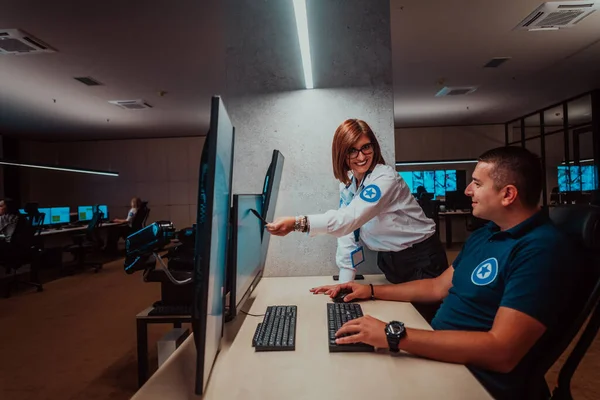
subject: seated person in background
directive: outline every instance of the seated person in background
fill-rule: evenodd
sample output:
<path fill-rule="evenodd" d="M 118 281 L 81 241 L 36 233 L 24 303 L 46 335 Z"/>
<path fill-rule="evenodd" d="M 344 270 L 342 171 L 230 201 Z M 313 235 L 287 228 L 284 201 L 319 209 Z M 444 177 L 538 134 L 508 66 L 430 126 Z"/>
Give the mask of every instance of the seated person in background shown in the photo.
<path fill-rule="evenodd" d="M 6 243 L 10 243 L 11 239 L 20 217 L 20 215 L 17 204 L 11 199 L 0 200 L 0 237 L 2 241 Z"/>
<path fill-rule="evenodd" d="M 400 349 L 415 355 L 446 362 L 465 364 L 496 399 L 526 399 L 530 373 L 539 358 L 553 343 L 553 336 L 567 328 L 559 324 L 572 291 L 577 264 L 568 259 L 569 242 L 551 223 L 538 206 L 543 176 L 537 156 L 520 147 L 503 147 L 488 151 L 481 156 L 465 193 L 472 199 L 473 215 L 492 221 L 471 235 L 453 264 L 440 277 L 393 285 L 370 286 L 353 283 L 327 286 L 311 289 L 312 293 L 325 293 L 335 297 L 340 289 L 351 290 L 344 300 L 377 298 L 382 300 L 430 302 L 444 301 L 431 324 L 435 331 L 406 328 L 396 320 L 388 324 L 369 316 L 350 321 L 337 332 L 339 344 L 362 342 L 381 348 Z M 387 326 L 400 333 L 387 336 Z"/>
<path fill-rule="evenodd" d="M 416 190 L 416 198 L 417 200 L 421 200 L 424 196 L 422 195 L 426 194 L 424 195 L 428 194 L 424 186 L 418 186 Z"/>
<path fill-rule="evenodd" d="M 117 223 L 126 223 L 131 227 L 135 216 L 142 205 L 142 202 L 140 198 L 136 197 L 135 197 L 131 199 L 130 206 L 131 207 L 127 215 L 126 219 L 122 219 L 116 218 L 112 220 L 112 222 Z"/>
<path fill-rule="evenodd" d="M 125 226 L 113 227 L 108 231 L 107 242 L 104 251 L 115 253 L 117 249 L 118 242 L 121 237 L 125 239 L 129 235 L 131 234 L 132 225 L 135 217 L 139 210 L 142 206 L 142 202 L 139 197 L 135 197 L 131 199 L 130 206 L 131 207 L 127 214 L 127 218 L 123 219 L 115 218 L 111 222 L 115 223 L 128 224 Z"/>

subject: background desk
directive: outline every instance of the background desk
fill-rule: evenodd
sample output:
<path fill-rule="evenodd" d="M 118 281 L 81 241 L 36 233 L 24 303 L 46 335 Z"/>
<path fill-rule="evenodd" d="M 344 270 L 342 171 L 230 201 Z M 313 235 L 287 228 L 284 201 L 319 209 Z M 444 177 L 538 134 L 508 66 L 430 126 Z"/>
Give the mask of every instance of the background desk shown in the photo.
<path fill-rule="evenodd" d="M 407 355 L 393 357 L 386 353 L 329 353 L 326 320 L 326 303 L 330 301 L 328 296 L 309 294 L 309 287 L 333 283 L 331 277 L 324 277 L 265 278 L 260 283 L 246 305 L 250 313 L 263 315 L 268 305 L 298 305 L 296 350 L 292 352 L 255 352 L 251 344 L 257 323 L 262 321 L 262 317 L 240 316 L 226 325 L 221 349 L 212 372 L 204 399 L 360 399 L 481 399 L 492 398 L 464 366 L 423 359 Z M 191 335 L 137 393 L 132 399 L 194 399 L 195 362 L 197 353 Z M 375 301 L 363 301 L 362 306 L 363 312 L 386 321 L 397 319 L 414 328 L 432 329 L 410 303 Z M 366 276 L 365 282 L 380 283 L 386 282 L 382 276 Z"/>
<path fill-rule="evenodd" d="M 40 236 L 46 236 L 59 234 L 83 232 L 83 231 L 87 230 L 87 224 L 82 226 L 74 227 L 59 229 L 45 229 L 41 231 Z M 99 229 L 125 225 L 125 223 L 115 223 L 109 222 L 111 223 L 104 223 L 98 227 Z"/>
<path fill-rule="evenodd" d="M 469 216 L 472 215 L 472 211 L 465 211 L 459 210 L 457 211 L 451 211 L 439 212 L 439 217 L 443 217 L 445 219 L 446 245 L 447 248 L 451 248 L 453 243 L 452 236 L 452 219 L 461 217 L 465 219 Z"/>

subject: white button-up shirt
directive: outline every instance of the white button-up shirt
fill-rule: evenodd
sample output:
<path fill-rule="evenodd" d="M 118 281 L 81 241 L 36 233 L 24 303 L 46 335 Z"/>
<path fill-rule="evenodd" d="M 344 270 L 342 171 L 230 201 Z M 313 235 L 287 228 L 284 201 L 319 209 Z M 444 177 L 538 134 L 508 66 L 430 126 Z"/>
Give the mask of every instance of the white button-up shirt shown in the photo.
<path fill-rule="evenodd" d="M 359 185 L 353 177 L 350 186 L 340 185 L 340 209 L 330 210 L 323 214 L 308 216 L 311 236 L 328 233 L 338 237 L 338 247 L 336 257 L 336 262 L 339 268 L 352 268 L 350 253 L 362 244 L 374 251 L 401 251 L 425 240 L 435 234 L 435 223 L 425 215 L 406 183 L 393 167 L 378 163 L 370 174 L 363 178 L 363 182 Z M 359 243 L 355 241 L 354 231 L 360 228 Z"/>

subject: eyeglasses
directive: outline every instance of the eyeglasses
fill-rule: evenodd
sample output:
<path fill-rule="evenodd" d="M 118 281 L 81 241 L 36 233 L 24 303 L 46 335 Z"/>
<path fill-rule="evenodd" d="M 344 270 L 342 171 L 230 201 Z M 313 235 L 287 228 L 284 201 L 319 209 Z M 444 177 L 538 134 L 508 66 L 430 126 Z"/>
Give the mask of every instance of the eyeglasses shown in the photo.
<path fill-rule="evenodd" d="M 366 156 L 370 155 L 374 152 L 372 143 L 368 143 L 364 145 L 359 149 L 353 148 L 349 149 L 347 153 L 347 157 L 351 159 L 357 158 L 359 153 L 361 153 Z"/>

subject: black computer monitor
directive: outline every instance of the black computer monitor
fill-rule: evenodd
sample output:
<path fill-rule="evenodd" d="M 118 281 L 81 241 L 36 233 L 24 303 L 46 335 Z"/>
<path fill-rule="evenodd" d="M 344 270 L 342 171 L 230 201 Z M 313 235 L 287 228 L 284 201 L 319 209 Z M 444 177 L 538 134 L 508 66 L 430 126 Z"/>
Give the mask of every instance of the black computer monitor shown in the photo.
<path fill-rule="evenodd" d="M 265 263 L 262 254 L 262 246 L 261 233 L 263 229 L 263 222 L 249 210 L 253 209 L 261 213 L 263 209 L 263 194 L 234 194 L 231 216 L 231 237 L 229 245 L 229 254 L 226 285 L 227 301 L 227 313 L 226 320 L 230 321 L 238 314 L 239 310 L 261 278 Z"/>
<path fill-rule="evenodd" d="M 472 203 L 471 198 L 467 196 L 461 191 L 447 191 L 445 198 L 445 204 L 448 209 L 455 210 L 470 210 L 472 207 Z"/>
<path fill-rule="evenodd" d="M 200 164 L 197 221 L 197 231 L 195 249 L 193 281 L 194 285 L 194 302 L 192 308 L 192 324 L 197 354 L 195 392 L 200 395 L 204 392 L 216 357 L 220 347 L 223 326 L 224 304 L 224 287 L 226 272 L 229 221 L 230 217 L 232 175 L 233 171 L 234 128 L 221 98 L 217 96 L 212 97 L 210 129 L 207 135 Z"/>
<path fill-rule="evenodd" d="M 226 285 L 227 303 L 227 315 L 226 320 L 230 321 L 234 318 L 262 277 L 265 265 L 270 237 L 269 233 L 264 235 L 264 223 L 249 210 L 254 209 L 269 222 L 273 220 L 283 168 L 284 156 L 277 150 L 273 150 L 271 163 L 267 169 L 261 194 L 234 194 L 231 219 L 230 255 L 228 265 Z"/>
<path fill-rule="evenodd" d="M 268 222 L 272 222 L 274 218 L 276 206 L 285 157 L 277 150 L 273 150 L 271 163 L 267 171 L 263 187 L 263 204 L 262 217 Z M 264 261 L 266 258 L 271 234 L 265 234 L 264 226 L 261 231 L 262 241 L 262 255 Z"/>

